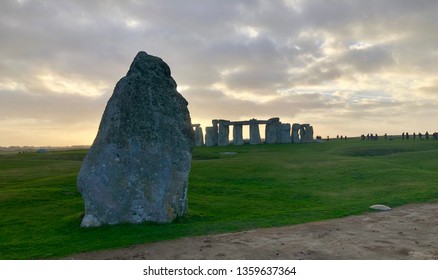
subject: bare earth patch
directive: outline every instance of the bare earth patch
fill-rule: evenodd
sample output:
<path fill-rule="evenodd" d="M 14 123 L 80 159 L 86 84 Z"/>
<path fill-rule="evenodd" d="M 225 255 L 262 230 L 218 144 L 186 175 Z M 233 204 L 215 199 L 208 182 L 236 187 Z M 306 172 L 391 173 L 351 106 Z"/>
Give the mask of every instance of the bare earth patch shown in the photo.
<path fill-rule="evenodd" d="M 309 259 L 313 260 L 368 259 L 438 259 L 438 203 L 408 205 L 396 208 L 390 211 L 378 212 L 326 221 L 274 228 L 249 230 L 243 232 L 205 236 L 185 238 L 154 243 L 142 244 L 120 249 L 84 253 L 71 256 L 66 259 L 215 259 Z"/>

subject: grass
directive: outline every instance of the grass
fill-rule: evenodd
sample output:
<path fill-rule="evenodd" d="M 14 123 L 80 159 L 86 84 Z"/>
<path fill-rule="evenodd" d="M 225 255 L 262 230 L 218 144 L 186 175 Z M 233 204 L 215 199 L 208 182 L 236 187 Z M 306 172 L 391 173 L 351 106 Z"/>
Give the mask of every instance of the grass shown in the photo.
<path fill-rule="evenodd" d="M 379 203 L 395 207 L 409 203 L 438 201 L 438 141 L 362 141 L 350 139 L 346 141 L 333 141 L 317 144 L 250 145 L 219 147 L 201 147 L 194 150 L 189 186 L 189 215 L 169 224 L 161 225 L 150 223 L 135 225 L 126 224 L 96 228 L 83 228 L 79 226 L 84 211 L 82 200 L 76 188 L 76 177 L 86 150 L 41 153 L 7 154 L 0 155 L 0 259 L 54 259 L 85 251 L 114 248 L 181 237 L 243 230 L 252 228 L 288 225 L 360 214 L 370 211 L 368 206 Z M 224 156 L 223 152 L 237 152 Z"/>

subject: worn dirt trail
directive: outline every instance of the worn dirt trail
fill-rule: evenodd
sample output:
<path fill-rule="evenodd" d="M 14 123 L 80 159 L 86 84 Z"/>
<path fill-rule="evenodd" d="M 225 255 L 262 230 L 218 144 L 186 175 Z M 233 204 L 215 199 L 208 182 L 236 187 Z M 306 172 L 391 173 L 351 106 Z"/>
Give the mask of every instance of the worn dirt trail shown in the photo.
<path fill-rule="evenodd" d="M 372 213 L 320 222 L 315 222 L 297 225 L 265 229 L 258 229 L 235 233 L 224 234 L 185 238 L 154 243 L 142 244 L 120 249 L 84 253 L 71 256 L 66 259 L 237 259 L 313 259 L 322 260 L 329 259 L 333 260 L 346 259 L 371 259 L 375 260 L 384 259 L 438 259 L 438 203 L 408 205 L 396 208 L 389 211 Z"/>

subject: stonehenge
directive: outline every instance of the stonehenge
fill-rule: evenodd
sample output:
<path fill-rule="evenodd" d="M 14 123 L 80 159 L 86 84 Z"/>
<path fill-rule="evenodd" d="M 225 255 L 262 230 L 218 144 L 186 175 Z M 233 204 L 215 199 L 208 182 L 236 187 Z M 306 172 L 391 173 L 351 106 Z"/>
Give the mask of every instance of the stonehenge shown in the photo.
<path fill-rule="evenodd" d="M 219 119 L 212 120 L 212 126 L 206 127 L 205 144 L 207 146 L 226 146 L 232 143 L 234 145 L 244 145 L 243 132 L 243 126 L 249 126 L 249 143 L 254 145 L 263 143 L 260 133 L 259 125 L 264 124 L 265 126 L 265 144 L 290 143 L 308 143 L 314 141 L 313 131 L 313 127 L 308 124 L 296 124 L 282 123 L 278 117 L 277 117 L 266 120 L 258 120 L 254 118 L 246 121 L 234 121 Z M 196 146 L 203 146 L 201 140 L 197 140 L 198 138 L 202 138 L 202 129 L 199 133 L 200 125 L 192 125 L 195 129 L 195 142 Z M 233 126 L 233 138 L 231 142 L 229 134 L 230 130 L 229 126 Z"/>

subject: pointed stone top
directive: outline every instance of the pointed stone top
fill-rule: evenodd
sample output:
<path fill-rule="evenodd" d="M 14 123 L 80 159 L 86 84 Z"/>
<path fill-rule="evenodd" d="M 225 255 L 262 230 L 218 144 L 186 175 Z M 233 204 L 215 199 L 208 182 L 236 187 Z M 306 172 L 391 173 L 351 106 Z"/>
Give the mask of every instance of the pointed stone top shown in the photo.
<path fill-rule="evenodd" d="M 171 77 L 171 72 L 169 67 L 161 58 L 147 54 L 145 51 L 140 51 L 136 56 L 133 61 L 127 74 L 127 76 L 134 74 L 138 74 L 143 75 L 147 74 L 150 72 L 154 72 L 155 74 L 162 75 L 166 77 Z"/>

